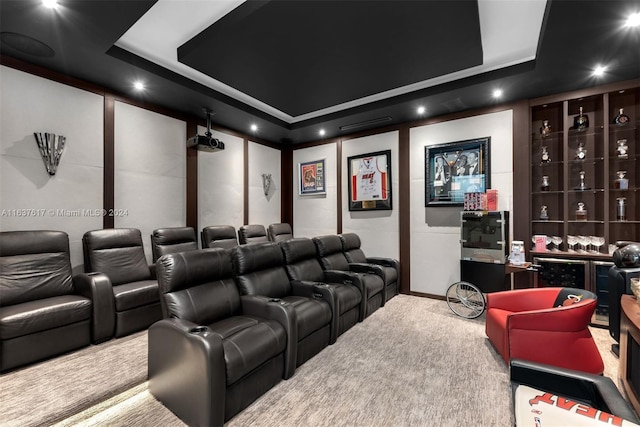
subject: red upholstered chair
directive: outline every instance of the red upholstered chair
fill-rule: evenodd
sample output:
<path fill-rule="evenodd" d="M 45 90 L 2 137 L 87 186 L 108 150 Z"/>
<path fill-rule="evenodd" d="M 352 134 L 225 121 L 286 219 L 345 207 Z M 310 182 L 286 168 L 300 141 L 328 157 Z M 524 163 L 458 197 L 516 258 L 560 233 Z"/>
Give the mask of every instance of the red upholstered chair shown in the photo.
<path fill-rule="evenodd" d="M 507 364 L 514 358 L 601 375 L 604 369 L 603 360 L 588 328 L 589 323 L 597 303 L 597 295 L 583 289 L 550 287 L 517 290 L 491 293 L 487 294 L 486 319 L 485 331 L 490 341 Z M 579 296 L 579 301 L 571 296 Z"/>

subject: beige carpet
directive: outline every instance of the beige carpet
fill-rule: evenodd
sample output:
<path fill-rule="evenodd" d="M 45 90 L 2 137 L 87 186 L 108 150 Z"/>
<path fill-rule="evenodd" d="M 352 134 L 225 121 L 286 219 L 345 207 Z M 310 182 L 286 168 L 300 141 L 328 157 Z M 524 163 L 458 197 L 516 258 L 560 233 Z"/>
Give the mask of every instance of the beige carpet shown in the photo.
<path fill-rule="evenodd" d="M 147 377 L 147 333 L 145 331 L 130 336 L 93 346 L 15 371 L 0 376 L 0 426 L 23 427 L 47 425 L 70 416 L 146 381 Z"/>
<path fill-rule="evenodd" d="M 512 426 L 508 369 L 484 336 L 484 315 L 473 321 L 454 316 L 443 301 L 401 295 L 388 302 L 387 306 L 342 335 L 336 344 L 328 347 L 297 370 L 293 378 L 281 382 L 246 409 L 227 423 L 227 427 L 294 426 L 395 426 Z M 185 426 L 182 422 L 150 395 L 146 382 L 61 422 L 56 426 Z M 605 329 L 592 328 L 606 365 L 605 375 L 617 376 L 617 359 L 608 351 L 612 342 Z M 146 334 L 132 339 L 143 341 L 145 349 L 143 361 L 146 366 Z M 140 355 L 123 355 L 122 364 L 130 364 L 129 356 L 138 359 Z"/>

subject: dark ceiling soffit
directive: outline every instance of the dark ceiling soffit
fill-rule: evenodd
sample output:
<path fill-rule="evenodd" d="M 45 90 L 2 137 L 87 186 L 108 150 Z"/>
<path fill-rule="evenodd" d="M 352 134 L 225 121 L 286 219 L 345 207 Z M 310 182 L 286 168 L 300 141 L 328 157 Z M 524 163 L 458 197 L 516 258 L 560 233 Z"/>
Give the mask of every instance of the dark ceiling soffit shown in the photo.
<path fill-rule="evenodd" d="M 535 69 L 535 60 L 525 62 L 496 70 L 475 75 L 419 90 L 354 107 L 318 117 L 297 122 L 291 124 L 289 129 L 294 130 L 321 123 L 360 113 L 364 113 L 371 110 L 383 108 L 391 106 L 416 99 L 424 98 L 442 93 L 457 90 L 469 86 L 480 84 L 513 76 L 523 73 L 530 72 Z"/>
<path fill-rule="evenodd" d="M 105 54 L 123 61 L 131 65 L 173 82 L 182 86 L 209 96 L 223 103 L 236 108 L 289 130 L 291 126 L 286 122 L 258 109 L 222 93 L 190 79 L 143 58 L 126 50 L 114 45 Z"/>

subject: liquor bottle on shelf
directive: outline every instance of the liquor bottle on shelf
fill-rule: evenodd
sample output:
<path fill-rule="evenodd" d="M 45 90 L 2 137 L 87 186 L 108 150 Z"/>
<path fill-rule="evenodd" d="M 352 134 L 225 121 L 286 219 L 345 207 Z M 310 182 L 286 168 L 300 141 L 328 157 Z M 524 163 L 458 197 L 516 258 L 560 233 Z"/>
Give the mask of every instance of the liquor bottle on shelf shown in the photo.
<path fill-rule="evenodd" d="M 628 116 L 623 112 L 623 108 L 620 108 L 619 111 L 618 115 L 616 115 L 613 121 L 614 123 L 615 124 L 619 126 L 623 126 L 629 123 L 630 120 Z"/>
<path fill-rule="evenodd" d="M 585 205 L 582 201 L 577 204 L 578 208 L 575 213 L 575 219 L 578 221 L 587 221 L 587 210 L 585 209 Z"/>
<path fill-rule="evenodd" d="M 579 130 L 577 131 L 582 131 L 586 130 L 589 126 L 589 121 L 588 116 L 583 113 L 583 106 L 579 107 L 579 113 L 578 115 L 574 117 L 574 123 L 572 129 Z"/>
<path fill-rule="evenodd" d="M 542 138 L 545 138 L 549 136 L 551 132 L 551 127 L 549 121 L 550 120 L 543 120 L 543 123 L 541 129 L 540 127 L 540 131 Z"/>
<path fill-rule="evenodd" d="M 540 211 L 540 220 L 544 220 L 545 221 L 549 219 L 548 212 L 548 208 L 546 205 L 542 205 Z"/>
<path fill-rule="evenodd" d="M 550 155 L 546 146 L 542 146 L 541 149 L 542 150 L 541 157 L 541 163 L 547 163 L 551 162 L 551 158 Z"/>
<path fill-rule="evenodd" d="M 621 170 L 622 171 L 617 171 L 616 174 L 618 177 L 614 182 L 614 188 L 624 190 L 628 189 L 629 182 L 629 178 L 625 178 L 626 172 Z"/>
<path fill-rule="evenodd" d="M 626 221 L 626 198 L 624 197 L 620 197 L 615 200 L 617 201 L 616 208 L 616 217 L 617 221 Z"/>
<path fill-rule="evenodd" d="M 578 147 L 576 151 L 575 158 L 577 160 L 584 160 L 586 157 L 587 151 L 585 147 L 583 142 L 580 142 Z"/>
<path fill-rule="evenodd" d="M 541 191 L 545 192 L 550 190 L 549 177 L 550 176 L 544 175 L 542 178 L 541 187 Z"/>
<path fill-rule="evenodd" d="M 629 158 L 628 157 L 628 150 L 627 139 L 619 139 L 621 140 L 617 140 L 616 145 L 617 145 L 616 149 L 617 157 L 623 159 Z"/>
<path fill-rule="evenodd" d="M 590 189 L 585 183 L 585 179 L 586 173 L 585 171 L 581 171 L 579 172 L 580 182 L 579 184 L 576 188 L 575 186 L 575 190 L 582 191 L 588 190 Z"/>

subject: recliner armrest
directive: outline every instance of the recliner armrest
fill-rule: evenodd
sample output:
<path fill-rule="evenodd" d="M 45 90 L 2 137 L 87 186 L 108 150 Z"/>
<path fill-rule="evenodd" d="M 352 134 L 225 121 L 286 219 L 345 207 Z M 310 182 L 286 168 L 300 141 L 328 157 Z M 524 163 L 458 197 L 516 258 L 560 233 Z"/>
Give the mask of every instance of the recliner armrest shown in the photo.
<path fill-rule="evenodd" d="M 92 343 L 97 344 L 106 341 L 112 338 L 115 330 L 115 305 L 112 285 L 110 279 L 104 273 L 83 273 L 73 276 L 73 284 L 78 293 L 92 301 L 92 314 L 91 327 Z"/>
<path fill-rule="evenodd" d="M 338 298 L 333 288 L 331 288 L 327 283 L 309 281 L 291 280 L 292 294 L 325 301 L 329 306 L 332 314 L 330 328 L 330 344 L 336 343 L 338 332 L 338 324 L 340 313 L 338 306 Z"/>
<path fill-rule="evenodd" d="M 241 297 L 243 313 L 279 322 L 285 330 L 287 337 L 287 343 L 284 355 L 285 363 L 283 378 L 288 380 L 295 372 L 297 361 L 297 349 L 298 337 L 297 316 L 294 307 L 281 299 L 255 295 L 245 295 Z"/>
<path fill-rule="evenodd" d="M 381 265 L 372 264 L 368 263 L 349 263 L 349 267 L 351 271 L 358 273 L 373 274 L 378 276 L 384 279 L 384 271 Z"/>
<path fill-rule="evenodd" d="M 640 422 L 638 418 L 610 378 L 598 375 L 591 374 L 513 358 L 510 362 L 510 378 L 514 392 L 518 384 L 526 385 L 547 392 L 553 393 L 567 398 L 571 398 L 589 403 L 596 408 L 636 423 Z"/>
<path fill-rule="evenodd" d="M 399 270 L 399 261 L 391 258 L 377 257 L 366 257 L 367 263 L 368 263 L 380 265 L 382 266 L 395 268 L 398 272 Z"/>
<path fill-rule="evenodd" d="M 361 281 L 355 272 L 344 271 L 336 270 L 324 270 L 324 274 L 325 282 L 330 283 L 338 283 L 346 285 L 352 285 L 358 288 L 362 293 L 362 286 L 363 286 Z"/>
<path fill-rule="evenodd" d="M 225 416 L 224 412 L 226 391 L 226 366 L 222 338 L 217 334 L 212 332 L 205 326 L 199 326 L 187 320 L 172 318 L 161 320 L 150 326 L 148 334 L 148 367 L 149 389 L 152 394 L 173 412 L 190 425 L 223 425 Z M 214 395 L 216 402 L 210 401 Z"/>

